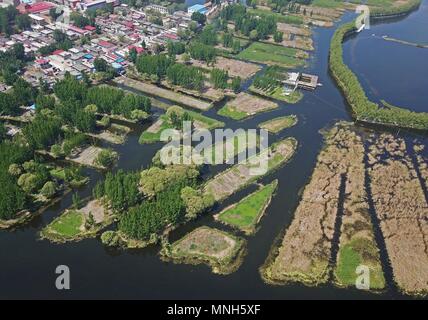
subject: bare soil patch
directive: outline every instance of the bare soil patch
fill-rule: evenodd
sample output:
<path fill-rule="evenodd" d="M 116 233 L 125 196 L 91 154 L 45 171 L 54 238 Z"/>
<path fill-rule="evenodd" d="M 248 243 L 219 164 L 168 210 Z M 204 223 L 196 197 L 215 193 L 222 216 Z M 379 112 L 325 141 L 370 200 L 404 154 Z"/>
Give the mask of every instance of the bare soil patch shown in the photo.
<path fill-rule="evenodd" d="M 205 62 L 197 60 L 192 59 L 191 62 L 194 66 L 199 67 L 210 70 L 214 68 L 222 69 L 223 70 L 228 71 L 229 76 L 234 77 L 238 76 L 244 79 L 249 78 L 262 69 L 259 65 L 252 63 L 218 56 L 214 65 L 207 66 Z"/>
<path fill-rule="evenodd" d="M 217 175 L 205 184 L 204 191 L 212 194 L 216 201 L 221 201 L 228 197 L 250 183 L 289 160 L 294 153 L 297 146 L 297 141 L 293 138 L 287 138 L 270 147 L 268 158 L 269 160 L 268 171 L 263 174 L 256 175 L 251 169 L 259 163 L 258 159 L 249 160 L 245 163 L 240 163 L 236 164 L 227 170 Z M 255 158 L 259 158 L 258 154 Z"/>
<path fill-rule="evenodd" d="M 157 86 L 152 84 L 124 77 L 113 80 L 119 83 L 130 87 L 148 94 L 158 96 L 172 101 L 178 103 L 197 109 L 202 110 L 207 110 L 211 108 L 211 103 L 204 101 L 166 89 Z"/>
<path fill-rule="evenodd" d="M 239 111 L 247 113 L 248 115 L 252 115 L 261 112 L 273 109 L 278 107 L 278 104 L 274 102 L 257 97 L 244 92 L 242 92 L 237 95 L 237 97 L 231 101 L 227 103 L 227 105 Z"/>

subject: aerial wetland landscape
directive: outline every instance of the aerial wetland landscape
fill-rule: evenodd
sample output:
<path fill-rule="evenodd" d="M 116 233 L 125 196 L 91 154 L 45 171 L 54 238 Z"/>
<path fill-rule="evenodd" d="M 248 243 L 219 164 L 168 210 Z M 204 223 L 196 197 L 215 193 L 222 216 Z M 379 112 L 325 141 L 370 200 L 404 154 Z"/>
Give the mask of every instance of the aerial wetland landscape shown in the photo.
<path fill-rule="evenodd" d="M 0 299 L 36 298 L 244 299 L 427 299 L 428 287 L 428 0 L 340 0 L 154 1 L 127 1 L 90 8 L 90 2 L 73 9 L 69 21 L 58 25 L 54 2 L 45 1 L 0 8 L 1 30 L 0 75 Z M 186 146 L 189 135 L 204 136 L 221 130 L 236 132 L 231 138 L 213 140 L 198 158 L 186 158 L 186 154 L 200 149 L 196 142 Z M 71 270 L 71 290 L 59 291 L 54 284 L 56 266 L 65 265 Z M 28 39 L 39 34 L 43 37 L 36 49 Z M 177 141 L 167 154 L 172 156 L 165 162 L 165 147 Z M 369 9 L 362 16 L 360 4 Z"/>

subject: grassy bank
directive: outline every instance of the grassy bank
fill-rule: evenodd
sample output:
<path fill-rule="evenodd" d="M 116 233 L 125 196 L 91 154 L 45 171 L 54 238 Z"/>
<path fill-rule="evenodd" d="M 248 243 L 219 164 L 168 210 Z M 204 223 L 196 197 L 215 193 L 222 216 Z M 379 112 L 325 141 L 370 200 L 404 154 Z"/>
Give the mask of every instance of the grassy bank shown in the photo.
<path fill-rule="evenodd" d="M 283 130 L 287 128 L 291 127 L 297 124 L 298 120 L 297 116 L 293 115 L 288 115 L 290 116 L 279 117 L 269 120 L 259 124 L 258 127 L 266 130 L 272 133 L 278 133 Z"/>
<path fill-rule="evenodd" d="M 364 122 L 383 125 L 393 127 L 398 127 L 423 130 L 428 130 L 428 113 L 422 112 L 414 112 L 409 110 L 396 107 L 381 107 L 368 99 L 357 77 L 343 61 L 343 52 L 342 43 L 348 34 L 355 31 L 355 21 L 344 25 L 337 29 L 331 41 L 329 65 L 331 72 L 339 87 L 342 91 L 347 101 L 351 107 L 354 118 L 359 121 Z"/>

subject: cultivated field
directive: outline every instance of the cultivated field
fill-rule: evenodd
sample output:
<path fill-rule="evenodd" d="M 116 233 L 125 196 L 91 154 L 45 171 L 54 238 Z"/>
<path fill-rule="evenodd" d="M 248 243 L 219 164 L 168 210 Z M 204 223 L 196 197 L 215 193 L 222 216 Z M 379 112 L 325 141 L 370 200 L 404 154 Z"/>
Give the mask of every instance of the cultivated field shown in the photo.
<path fill-rule="evenodd" d="M 114 79 L 115 83 L 116 82 L 143 92 L 152 95 L 158 96 L 169 100 L 178 103 L 197 109 L 202 110 L 207 110 L 212 107 L 211 103 L 206 102 L 195 98 L 166 89 L 160 87 L 146 82 L 139 81 L 124 77 Z"/>
<path fill-rule="evenodd" d="M 233 59 L 226 58 L 218 56 L 214 65 L 207 66 L 206 62 L 191 59 L 191 61 L 194 66 L 203 68 L 211 70 L 212 68 L 216 68 L 228 71 L 229 76 L 234 77 L 238 76 L 244 79 L 250 78 L 252 76 L 262 68 L 259 65 L 252 63 L 242 61 Z"/>
<path fill-rule="evenodd" d="M 267 171 L 255 171 L 254 169 L 258 167 L 261 161 L 259 154 L 251 159 L 251 158 L 245 163 L 238 163 L 225 171 L 220 173 L 207 182 L 204 188 L 204 191 L 213 195 L 216 201 L 221 201 L 233 194 L 250 183 L 267 174 L 289 160 L 293 155 L 297 147 L 297 141 L 293 138 L 286 138 L 273 145 L 269 148 L 268 161 L 268 166 Z"/>
<path fill-rule="evenodd" d="M 293 68 L 305 65 L 305 61 L 304 59 L 308 58 L 308 54 L 304 51 L 297 49 L 284 47 L 279 45 L 275 45 L 266 43 L 257 42 L 253 42 L 249 47 L 239 53 L 236 57 L 246 60 L 254 61 L 269 64 L 276 64 L 288 68 Z"/>
<path fill-rule="evenodd" d="M 255 114 L 277 108 L 278 104 L 274 102 L 260 98 L 256 96 L 243 92 L 240 92 L 236 97 L 236 98 L 226 104 L 219 112 L 220 115 L 227 116 L 237 120 L 239 120 Z"/>

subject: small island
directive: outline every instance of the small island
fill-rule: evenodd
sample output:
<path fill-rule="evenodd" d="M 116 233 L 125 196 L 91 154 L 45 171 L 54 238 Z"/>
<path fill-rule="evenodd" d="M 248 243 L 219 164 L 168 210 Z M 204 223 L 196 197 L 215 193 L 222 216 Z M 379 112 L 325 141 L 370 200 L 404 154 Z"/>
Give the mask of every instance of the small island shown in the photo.
<path fill-rule="evenodd" d="M 273 195 L 279 182 L 275 179 L 272 183 L 260 187 L 260 189 L 246 197 L 237 203 L 226 208 L 221 212 L 215 216 L 215 218 L 225 224 L 230 225 L 242 231 L 248 235 L 254 234 L 256 231 L 257 225 L 260 221 L 269 205 Z"/>
<path fill-rule="evenodd" d="M 168 261 L 170 260 L 177 263 L 199 264 L 204 263 L 210 266 L 214 273 L 223 274 L 229 274 L 237 270 L 242 262 L 245 252 L 245 241 L 242 239 L 220 230 L 203 226 L 194 230 L 179 240 L 170 245 L 168 244 L 164 246 L 161 252 L 162 257 Z"/>

